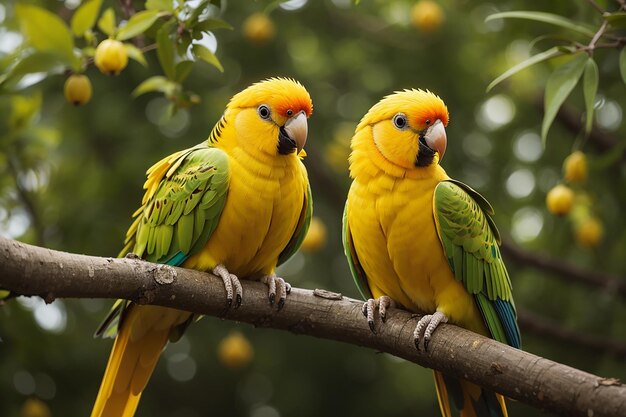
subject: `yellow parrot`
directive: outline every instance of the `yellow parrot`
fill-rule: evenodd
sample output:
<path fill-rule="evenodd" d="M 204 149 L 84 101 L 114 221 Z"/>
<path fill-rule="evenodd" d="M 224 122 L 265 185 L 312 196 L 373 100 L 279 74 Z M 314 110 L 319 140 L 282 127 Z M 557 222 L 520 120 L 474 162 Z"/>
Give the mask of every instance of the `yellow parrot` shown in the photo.
<path fill-rule="evenodd" d="M 239 278 L 255 279 L 267 283 L 270 303 L 281 309 L 290 290 L 289 284 L 275 274 L 275 268 L 296 252 L 306 234 L 312 213 L 312 201 L 307 172 L 301 160 L 308 130 L 307 119 L 312 114 L 312 101 L 306 89 L 297 80 L 273 78 L 252 85 L 233 97 L 206 141 L 194 147 L 174 153 L 158 162 L 147 171 L 146 191 L 141 206 L 134 214 L 135 220 L 129 229 L 121 256 L 130 252 L 149 261 L 212 272 L 223 280 L 227 294 L 227 308 L 241 305 L 242 290 Z M 194 318 L 192 313 L 158 306 L 139 305 L 119 299 L 95 335 L 116 336 L 102 383 L 91 416 L 96 417 L 133 417 L 142 392 L 167 341 L 177 341 Z"/>
<path fill-rule="evenodd" d="M 499 250 L 500 237 L 492 219 L 493 209 L 483 197 L 468 186 L 449 177 L 439 163 L 446 149 L 447 141 L 445 129 L 449 117 L 447 108 L 440 98 L 428 91 L 411 89 L 391 94 L 372 107 L 359 123 L 351 143 L 350 173 L 353 180 L 345 207 L 343 237 L 345 251 L 355 282 L 366 301 L 363 310 L 371 329 L 375 331 L 374 313 L 377 309 L 382 323 L 390 306 L 398 305 L 411 311 L 428 313 L 418 323 L 413 334 L 418 351 L 422 339 L 426 350 L 433 331 L 441 322 L 450 322 L 518 348 L 521 344 L 516 312 L 511 293 L 511 283 Z M 455 408 L 464 416 L 508 416 L 503 396 L 463 380 L 435 371 L 435 381 L 442 415 L 448 417 Z"/>

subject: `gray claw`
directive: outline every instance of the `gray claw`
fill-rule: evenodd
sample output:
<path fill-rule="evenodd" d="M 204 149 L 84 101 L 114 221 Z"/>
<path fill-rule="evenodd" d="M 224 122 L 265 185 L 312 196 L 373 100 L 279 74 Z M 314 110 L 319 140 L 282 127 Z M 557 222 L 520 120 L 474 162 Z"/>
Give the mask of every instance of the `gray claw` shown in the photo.
<path fill-rule="evenodd" d="M 222 279 L 226 293 L 226 306 L 224 312 L 224 314 L 232 307 L 233 303 L 233 299 L 235 299 L 235 308 L 237 308 L 241 305 L 242 299 L 242 287 L 237 276 L 230 273 L 224 265 L 220 264 L 213 269 L 212 273 Z"/>
<path fill-rule="evenodd" d="M 435 331 L 439 324 L 448 322 L 448 317 L 443 313 L 438 311 L 431 315 L 426 315 L 421 318 L 416 326 L 414 333 L 414 338 L 416 347 L 418 351 L 420 350 L 419 345 L 420 340 L 423 335 L 424 343 L 424 350 L 427 352 L 430 341 L 432 335 L 434 331 Z"/>
<path fill-rule="evenodd" d="M 274 274 L 273 274 L 262 277 L 261 282 L 265 283 L 268 287 L 269 302 L 272 307 L 276 304 L 278 312 L 284 307 L 286 299 L 287 294 L 291 293 L 291 286 L 289 283 L 285 282 L 283 278 L 278 277 Z M 275 300 L 278 298 L 278 301 Z"/>

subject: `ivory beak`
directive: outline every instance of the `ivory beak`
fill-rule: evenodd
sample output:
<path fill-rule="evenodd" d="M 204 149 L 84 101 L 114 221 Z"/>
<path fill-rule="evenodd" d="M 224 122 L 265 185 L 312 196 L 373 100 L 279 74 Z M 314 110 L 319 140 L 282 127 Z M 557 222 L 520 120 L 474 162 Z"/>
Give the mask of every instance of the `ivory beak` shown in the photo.
<path fill-rule="evenodd" d="M 291 117 L 285 124 L 284 128 L 287 134 L 291 139 L 295 141 L 297 149 L 297 154 L 299 154 L 302 149 L 305 145 L 307 139 L 308 131 L 308 127 L 306 114 L 302 111 L 296 115 Z"/>
<path fill-rule="evenodd" d="M 432 149 L 438 152 L 440 161 L 442 160 L 446 150 L 447 144 L 447 137 L 444 125 L 440 120 L 437 120 L 428 130 L 424 136 L 427 145 Z"/>

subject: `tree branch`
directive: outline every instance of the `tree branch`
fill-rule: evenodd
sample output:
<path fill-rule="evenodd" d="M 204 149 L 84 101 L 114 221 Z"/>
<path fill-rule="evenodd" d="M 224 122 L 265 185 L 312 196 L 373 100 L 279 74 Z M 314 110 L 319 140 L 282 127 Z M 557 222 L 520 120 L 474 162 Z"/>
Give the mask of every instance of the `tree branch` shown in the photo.
<path fill-rule="evenodd" d="M 600 288 L 612 293 L 616 293 L 626 300 L 626 281 L 616 276 L 611 275 L 598 271 L 585 270 L 568 263 L 536 253 L 527 251 L 507 241 L 502 241 L 501 250 L 506 257 L 517 263 L 537 268 L 551 273 L 568 283 L 574 281 L 585 285 L 592 288 Z"/>
<path fill-rule="evenodd" d="M 361 302 L 322 290 L 293 289 L 283 310 L 278 312 L 268 306 L 266 287 L 262 283 L 243 281 L 244 301 L 239 309 L 232 309 L 224 315 L 225 291 L 221 280 L 207 273 L 149 263 L 141 260 L 105 258 L 71 254 L 33 246 L 0 237 L 0 287 L 24 295 L 39 295 L 49 303 L 58 297 L 97 298 L 125 298 L 141 304 L 150 303 L 253 324 L 258 327 L 268 327 L 353 344 L 388 353 L 418 364 L 464 378 L 534 406 L 569 416 L 623 416 L 626 409 L 626 388 L 616 380 L 603 378 L 518 350 L 452 325 L 443 325 L 435 333 L 426 352 L 416 350 L 413 343 L 413 331 L 418 317 L 398 308 L 389 311 L 386 325 L 378 327 L 377 335 L 371 332 L 361 313 Z"/>

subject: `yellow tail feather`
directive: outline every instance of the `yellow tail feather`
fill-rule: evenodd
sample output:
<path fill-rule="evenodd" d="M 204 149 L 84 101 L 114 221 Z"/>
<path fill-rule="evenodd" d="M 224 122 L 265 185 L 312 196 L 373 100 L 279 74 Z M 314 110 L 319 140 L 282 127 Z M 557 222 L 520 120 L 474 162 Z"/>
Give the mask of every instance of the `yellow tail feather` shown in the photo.
<path fill-rule="evenodd" d="M 500 414 L 504 417 L 508 417 L 507 410 L 503 395 L 496 393 L 492 393 L 468 381 L 462 379 L 448 378 L 449 382 L 453 380 L 457 383 L 462 392 L 462 407 L 454 407 L 459 409 L 460 417 L 487 417 Z M 443 417 L 452 417 L 451 406 L 455 400 L 450 397 L 444 375 L 438 371 L 434 371 L 435 384 L 441 412 Z M 490 403 L 485 399 L 480 397 L 486 395 L 495 395 L 496 403 L 492 402 Z M 482 407 L 482 412 L 476 406 L 479 402 Z M 457 401 L 461 400 L 459 397 Z"/>
<path fill-rule="evenodd" d="M 112 349 L 102 383 L 92 411 L 91 417 L 133 417 L 142 393 L 155 367 L 161 352 L 167 343 L 170 332 L 173 327 L 183 322 L 189 317 L 190 313 L 161 307 L 131 305 L 126 312 Z"/>

